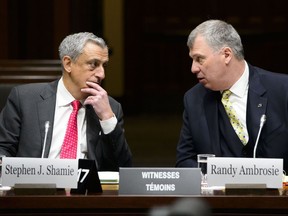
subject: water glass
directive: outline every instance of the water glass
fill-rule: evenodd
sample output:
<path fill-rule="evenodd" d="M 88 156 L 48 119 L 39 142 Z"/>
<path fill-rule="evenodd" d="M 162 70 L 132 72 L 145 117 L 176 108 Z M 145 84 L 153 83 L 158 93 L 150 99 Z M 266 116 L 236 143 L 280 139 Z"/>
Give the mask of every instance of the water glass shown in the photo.
<path fill-rule="evenodd" d="M 0 155 L 0 188 L 2 185 L 2 160 L 4 156 L 5 158 L 5 155 Z"/>
<path fill-rule="evenodd" d="M 206 186 L 207 184 L 207 161 L 209 157 L 215 157 L 215 155 L 213 154 L 198 154 L 197 157 L 198 167 L 201 168 L 201 174 L 202 178 L 201 183 L 202 186 Z"/>

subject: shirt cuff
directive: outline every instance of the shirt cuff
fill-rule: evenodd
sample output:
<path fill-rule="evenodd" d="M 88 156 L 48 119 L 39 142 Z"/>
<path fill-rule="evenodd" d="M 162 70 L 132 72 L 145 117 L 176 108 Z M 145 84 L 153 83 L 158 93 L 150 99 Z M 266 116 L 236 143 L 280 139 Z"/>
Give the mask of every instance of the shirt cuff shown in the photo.
<path fill-rule="evenodd" d="M 111 132 L 115 129 L 117 123 L 117 119 L 115 115 L 112 115 L 114 116 L 106 120 L 100 120 L 100 124 L 102 128 L 104 134 L 107 134 Z"/>

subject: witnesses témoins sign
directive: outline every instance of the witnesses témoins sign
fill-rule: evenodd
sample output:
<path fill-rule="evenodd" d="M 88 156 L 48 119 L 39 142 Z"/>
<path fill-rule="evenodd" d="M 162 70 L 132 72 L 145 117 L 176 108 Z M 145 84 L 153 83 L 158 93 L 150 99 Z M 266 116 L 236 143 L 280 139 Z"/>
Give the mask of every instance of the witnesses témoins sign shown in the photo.
<path fill-rule="evenodd" d="M 134 194 L 135 195 L 200 195 L 201 177 L 200 168 L 120 168 L 119 173 L 119 194 L 126 195 L 124 194 L 130 195 Z"/>

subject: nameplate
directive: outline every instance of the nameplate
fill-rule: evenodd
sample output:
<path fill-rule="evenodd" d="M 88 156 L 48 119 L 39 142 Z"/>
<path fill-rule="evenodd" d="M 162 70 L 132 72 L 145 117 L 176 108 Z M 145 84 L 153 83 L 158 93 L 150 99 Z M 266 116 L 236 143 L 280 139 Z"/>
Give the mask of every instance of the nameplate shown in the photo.
<path fill-rule="evenodd" d="M 2 185 L 7 186 L 12 186 L 12 187 L 16 184 L 56 184 L 56 188 L 77 188 L 77 180 L 78 164 L 78 160 L 72 159 L 59 159 L 37 158 L 26 158 L 4 157 L 2 164 Z"/>
<path fill-rule="evenodd" d="M 201 175 L 200 168 L 119 168 L 119 194 L 122 195 L 200 195 L 201 189 Z"/>
<path fill-rule="evenodd" d="M 207 181 L 209 186 L 224 186 L 227 184 L 249 184 L 253 185 L 258 184 L 265 184 L 267 188 L 282 188 L 283 168 L 283 159 L 267 158 L 238 158 L 218 157 L 213 158 L 208 158 L 207 167 Z"/>

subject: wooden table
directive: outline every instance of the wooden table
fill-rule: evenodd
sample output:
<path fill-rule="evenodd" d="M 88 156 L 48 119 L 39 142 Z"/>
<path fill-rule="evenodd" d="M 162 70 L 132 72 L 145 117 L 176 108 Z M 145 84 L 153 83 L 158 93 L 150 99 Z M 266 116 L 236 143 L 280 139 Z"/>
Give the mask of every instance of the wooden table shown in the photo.
<path fill-rule="evenodd" d="M 0 196 L 0 215 L 49 215 L 90 215 L 149 215 L 149 210 L 155 207 L 166 206 L 173 204 L 177 200 L 184 197 L 187 198 L 194 198 L 203 199 L 208 202 L 214 215 L 238 215 L 236 216 L 245 215 L 288 215 L 288 197 L 285 191 L 283 194 L 271 195 L 223 195 L 179 196 L 151 196 L 119 195 L 115 187 L 111 190 L 106 188 L 102 194 L 86 195 L 66 195 L 62 190 L 56 195 L 15 195 L 11 192 Z"/>

